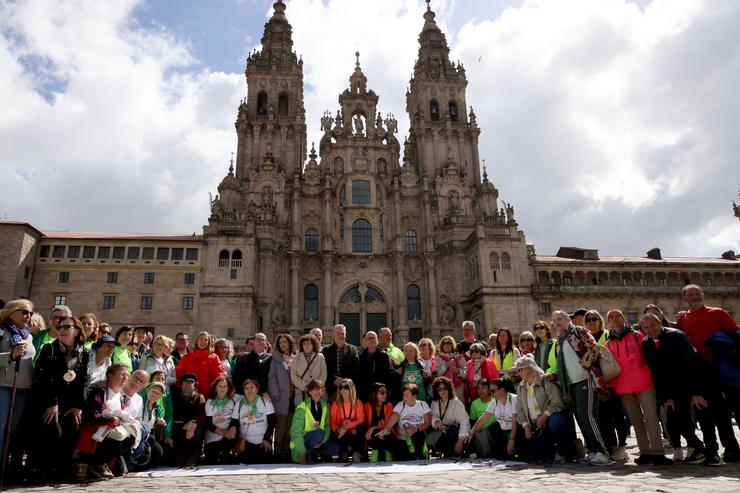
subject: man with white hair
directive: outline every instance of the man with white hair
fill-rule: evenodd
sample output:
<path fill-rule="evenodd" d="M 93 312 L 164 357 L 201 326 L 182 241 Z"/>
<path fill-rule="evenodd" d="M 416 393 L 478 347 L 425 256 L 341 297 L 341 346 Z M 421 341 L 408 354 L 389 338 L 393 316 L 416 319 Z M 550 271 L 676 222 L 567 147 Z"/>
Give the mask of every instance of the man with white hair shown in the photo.
<path fill-rule="evenodd" d="M 342 324 L 338 324 L 333 327 L 332 337 L 333 342 L 330 346 L 324 347 L 321 352 L 324 356 L 327 368 L 326 392 L 331 399 L 335 391 L 343 379 L 349 378 L 357 382 L 357 374 L 359 370 L 359 355 L 356 347 L 346 342 L 346 327 Z"/>
<path fill-rule="evenodd" d="M 319 342 L 319 346 L 322 346 L 323 342 L 323 332 L 321 328 L 315 327 L 317 328 L 312 328 L 309 333 L 317 338 Z"/>
<path fill-rule="evenodd" d="M 486 349 L 486 355 L 490 350 L 488 344 L 481 340 L 477 339 L 476 334 L 476 326 L 474 322 L 470 320 L 467 320 L 462 323 L 462 340 L 457 343 L 457 347 L 458 353 L 464 355 L 468 362 L 470 359 L 470 349 L 473 344 L 478 343 L 482 343 Z"/>
<path fill-rule="evenodd" d="M 597 363 L 600 354 L 598 344 L 588 329 L 573 325 L 568 313 L 562 310 L 558 310 L 552 313 L 552 322 L 557 334 L 557 380 L 567 404 L 575 416 L 589 452 L 588 462 L 593 465 L 608 465 L 613 463 L 608 456 L 598 423 L 599 409 L 599 388 L 600 368 Z"/>
<path fill-rule="evenodd" d="M 392 330 L 388 327 L 384 327 L 378 330 L 378 346 L 386 351 L 394 368 L 398 367 L 404 359 L 404 355 L 402 350 L 392 344 Z"/>

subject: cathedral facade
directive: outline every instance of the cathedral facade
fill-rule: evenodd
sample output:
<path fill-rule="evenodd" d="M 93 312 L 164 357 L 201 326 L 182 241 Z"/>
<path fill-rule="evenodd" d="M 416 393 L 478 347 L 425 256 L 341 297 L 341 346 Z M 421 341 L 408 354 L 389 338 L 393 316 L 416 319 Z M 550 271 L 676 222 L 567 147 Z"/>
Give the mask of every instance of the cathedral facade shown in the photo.
<path fill-rule="evenodd" d="M 507 325 L 518 333 L 557 307 L 622 308 L 630 313 L 653 301 L 676 309 L 681 286 L 688 280 L 705 286 L 709 301 L 739 313 L 740 269 L 732 251 L 720 259 L 662 259 L 659 251 L 645 257 L 600 259 L 597 251 L 568 248 L 551 257 L 538 257 L 518 226 L 512 204 L 499 203 L 498 192 L 481 166 L 478 145 L 481 130 L 466 95 L 467 77 L 463 66 L 450 61 L 448 44 L 429 7 L 423 16 L 418 53 L 405 103 L 411 125 L 406 140 L 399 142 L 396 118 L 380 113 L 378 96 L 362 71 L 359 56 L 339 97 L 339 107 L 321 116 L 322 138 L 309 148 L 303 94 L 303 62 L 293 50 L 292 30 L 280 0 L 264 29 L 260 50 L 249 55 L 246 67 L 247 95 L 238 108 L 236 121 L 237 149 L 214 200 L 202 235 L 187 237 L 164 235 L 106 235 L 40 232 L 26 223 L 0 223 L 0 228 L 14 241 L 3 247 L 5 277 L 0 296 L 29 296 L 45 309 L 64 301 L 78 313 L 93 311 L 114 324 L 143 323 L 170 333 L 203 329 L 239 340 L 259 330 L 273 335 L 286 330 L 298 335 L 310 328 L 346 324 L 350 342 L 358 343 L 363 332 L 391 326 L 400 340 L 459 335 L 462 320 L 475 320 L 481 335 Z"/>

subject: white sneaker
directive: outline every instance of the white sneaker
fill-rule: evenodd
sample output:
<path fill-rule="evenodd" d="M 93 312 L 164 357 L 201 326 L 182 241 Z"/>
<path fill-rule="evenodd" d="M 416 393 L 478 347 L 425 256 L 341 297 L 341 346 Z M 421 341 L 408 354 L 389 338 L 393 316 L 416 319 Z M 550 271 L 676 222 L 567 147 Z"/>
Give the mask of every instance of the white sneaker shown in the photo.
<path fill-rule="evenodd" d="M 674 462 L 683 462 L 685 456 L 682 448 L 675 448 L 674 451 L 673 458 Z"/>
<path fill-rule="evenodd" d="M 619 447 L 615 447 L 611 454 L 611 459 L 615 461 L 625 462 L 630 458 L 624 447 Z"/>
<path fill-rule="evenodd" d="M 604 466 L 614 464 L 607 456 L 600 452 L 599 452 L 589 454 L 588 459 L 590 465 L 599 466 Z"/>

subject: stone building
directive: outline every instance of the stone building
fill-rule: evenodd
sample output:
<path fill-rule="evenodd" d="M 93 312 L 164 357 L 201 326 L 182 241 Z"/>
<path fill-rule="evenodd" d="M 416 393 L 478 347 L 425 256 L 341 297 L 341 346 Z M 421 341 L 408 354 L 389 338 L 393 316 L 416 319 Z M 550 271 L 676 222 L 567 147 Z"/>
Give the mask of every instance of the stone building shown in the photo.
<path fill-rule="evenodd" d="M 303 62 L 293 50 L 292 29 L 285 15 L 285 3 L 278 1 L 263 33 L 261 49 L 248 56 L 246 69 L 247 95 L 237 108 L 237 154 L 220 184 L 202 236 L 126 235 L 40 232 L 26 223 L 0 223 L 7 241 L 0 249 L 3 274 L 0 297 L 30 296 L 42 311 L 64 301 L 77 312 L 94 311 L 111 324 L 142 323 L 168 333 L 203 329 L 240 340 L 258 330 L 274 335 L 287 329 L 297 335 L 314 326 L 328 328 L 337 322 L 347 324 L 349 341 L 357 342 L 364 331 L 391 325 L 400 340 L 459 335 L 461 321 L 474 319 L 482 335 L 505 325 L 519 332 L 558 307 L 624 308 L 631 317 L 648 302 L 658 302 L 670 313 L 677 310 L 680 287 L 688 280 L 707 286 L 708 301 L 740 314 L 740 269 L 731 251 L 720 259 L 663 259 L 654 251 L 645 258 L 599 258 L 598 251 L 564 247 L 556 256 L 537 256 L 517 224 L 512 204 L 499 204 L 497 188 L 489 181 L 478 152 L 479 127 L 466 95 L 467 77 L 463 66 L 450 61 L 448 44 L 429 7 L 423 15 L 418 54 L 405 102 L 411 126 L 402 144 L 394 115 L 380 113 L 379 99 L 362 70 L 358 53 L 354 68 L 348 67 L 348 86 L 339 93 L 339 106 L 321 117 L 322 139 L 308 150 L 303 91 Z"/>

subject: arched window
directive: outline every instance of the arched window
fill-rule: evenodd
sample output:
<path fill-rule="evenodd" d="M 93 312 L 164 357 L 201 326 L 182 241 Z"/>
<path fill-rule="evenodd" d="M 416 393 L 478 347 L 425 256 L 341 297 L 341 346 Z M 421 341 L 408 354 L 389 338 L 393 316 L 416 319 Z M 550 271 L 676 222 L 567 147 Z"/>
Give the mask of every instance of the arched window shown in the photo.
<path fill-rule="evenodd" d="M 417 250 L 417 235 L 415 230 L 411 229 L 407 229 L 405 233 L 405 253 L 415 253 Z"/>
<path fill-rule="evenodd" d="M 450 118 L 451 121 L 455 122 L 459 121 L 459 115 L 458 110 L 457 103 L 453 101 L 450 101 L 448 107 Z"/>
<path fill-rule="evenodd" d="M 219 267 L 228 267 L 229 263 L 229 259 L 230 255 L 228 250 L 222 249 L 219 253 L 219 261 L 218 263 Z"/>
<path fill-rule="evenodd" d="M 365 296 L 365 303 L 371 303 L 376 301 L 382 303 L 386 302 L 381 293 L 372 287 L 368 287 Z"/>
<path fill-rule="evenodd" d="M 268 97 L 266 91 L 260 91 L 257 96 L 257 116 L 263 116 L 267 115 L 268 111 Z"/>
<path fill-rule="evenodd" d="M 340 303 L 348 303 L 346 302 L 360 303 L 360 294 L 358 288 L 354 287 L 345 292 L 345 293 L 340 300 Z"/>
<path fill-rule="evenodd" d="M 285 92 L 279 93 L 278 106 L 278 116 L 287 116 L 289 111 L 289 95 Z"/>
<path fill-rule="evenodd" d="M 569 274 L 563 274 L 562 281 L 563 284 L 566 285 L 571 285 L 573 284 L 573 280 L 571 275 Z"/>
<path fill-rule="evenodd" d="M 437 101 L 433 98 L 430 102 L 430 117 L 431 121 L 439 121 L 440 119 L 439 109 L 439 105 Z"/>
<path fill-rule="evenodd" d="M 498 254 L 494 252 L 495 253 L 491 253 L 489 257 L 490 267 L 493 271 L 500 269 L 499 259 L 499 255 Z"/>
<path fill-rule="evenodd" d="M 352 183 L 352 204 L 371 204 L 370 187 L 370 182 L 367 180 L 354 180 Z"/>
<path fill-rule="evenodd" d="M 242 258 L 242 251 L 237 249 L 232 252 L 231 259 L 234 260 L 241 260 Z"/>
<path fill-rule="evenodd" d="M 412 284 L 407 287 L 407 320 L 421 320 L 421 312 L 420 291 L 417 285 Z"/>
<path fill-rule="evenodd" d="M 376 184 L 376 204 L 379 208 L 383 206 L 384 197 L 383 199 L 383 194 L 381 189 L 380 184 Z"/>
<path fill-rule="evenodd" d="M 352 248 L 353 252 L 372 252 L 372 227 L 369 221 L 365 219 L 357 219 L 352 225 Z"/>
<path fill-rule="evenodd" d="M 504 270 L 511 270 L 511 258 L 509 254 L 507 253 L 502 253 L 501 256 L 501 269 Z"/>
<path fill-rule="evenodd" d="M 318 320 L 319 307 L 318 292 L 318 287 L 314 284 L 307 284 L 304 289 L 304 320 Z"/>
<path fill-rule="evenodd" d="M 317 230 L 313 228 L 309 228 L 311 229 L 306 230 L 305 237 L 305 251 L 310 252 L 314 252 L 318 251 L 319 247 L 319 235 Z"/>

